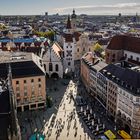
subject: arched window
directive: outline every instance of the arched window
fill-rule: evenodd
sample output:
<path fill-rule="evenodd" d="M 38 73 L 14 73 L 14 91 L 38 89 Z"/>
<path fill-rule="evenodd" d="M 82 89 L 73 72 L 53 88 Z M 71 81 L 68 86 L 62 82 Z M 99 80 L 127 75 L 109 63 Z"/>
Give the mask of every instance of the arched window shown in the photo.
<path fill-rule="evenodd" d="M 83 48 L 83 51 L 85 51 L 85 48 Z"/>
<path fill-rule="evenodd" d="M 49 63 L 49 71 L 53 71 L 53 68 L 52 63 Z"/>
<path fill-rule="evenodd" d="M 46 72 L 46 64 L 44 64 L 44 69 Z"/>
<path fill-rule="evenodd" d="M 115 54 L 113 54 L 112 57 L 115 58 Z"/>
<path fill-rule="evenodd" d="M 130 57 L 131 61 L 133 58 L 132 54 Z"/>
<path fill-rule="evenodd" d="M 59 68 L 57 63 L 55 66 L 55 71 L 59 71 Z"/>

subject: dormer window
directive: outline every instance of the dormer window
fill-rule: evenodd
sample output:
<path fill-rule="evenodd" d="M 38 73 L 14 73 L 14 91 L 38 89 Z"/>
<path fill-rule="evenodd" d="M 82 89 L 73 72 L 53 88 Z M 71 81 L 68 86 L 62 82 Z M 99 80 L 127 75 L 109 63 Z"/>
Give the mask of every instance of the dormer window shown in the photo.
<path fill-rule="evenodd" d="M 122 80 L 121 85 L 124 85 L 124 81 L 123 82 Z"/>
<path fill-rule="evenodd" d="M 140 93 L 140 88 L 137 88 L 137 93 Z"/>
<path fill-rule="evenodd" d="M 125 58 L 127 58 L 127 54 L 125 54 Z"/>
<path fill-rule="evenodd" d="M 118 78 L 116 78 L 117 82 L 120 82 L 120 79 Z"/>
<path fill-rule="evenodd" d="M 133 59 L 133 56 L 131 54 L 130 59 Z"/>
<path fill-rule="evenodd" d="M 130 86 L 130 89 L 133 90 L 133 86 Z"/>
<path fill-rule="evenodd" d="M 116 76 L 112 75 L 112 79 L 115 79 L 115 77 Z"/>

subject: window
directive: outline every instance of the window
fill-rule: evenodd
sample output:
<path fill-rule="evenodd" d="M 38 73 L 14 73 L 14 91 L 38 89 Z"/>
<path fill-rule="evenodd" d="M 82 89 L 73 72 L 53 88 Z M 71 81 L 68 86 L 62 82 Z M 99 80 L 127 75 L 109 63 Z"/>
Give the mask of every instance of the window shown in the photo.
<path fill-rule="evenodd" d="M 24 86 L 24 91 L 27 91 L 27 86 Z"/>
<path fill-rule="evenodd" d="M 85 48 L 83 48 L 83 51 L 85 51 Z"/>
<path fill-rule="evenodd" d="M 26 98 L 24 98 L 24 102 L 27 102 L 29 100 Z"/>
<path fill-rule="evenodd" d="M 139 57 L 137 57 L 136 60 L 139 61 Z"/>
<path fill-rule="evenodd" d="M 72 65 L 70 64 L 72 63 L 68 62 L 68 66 Z"/>
<path fill-rule="evenodd" d="M 39 84 L 39 87 L 41 87 L 41 84 Z"/>
<path fill-rule="evenodd" d="M 39 102 L 38 107 L 40 107 L 44 106 L 44 103 L 40 103 Z"/>
<path fill-rule="evenodd" d="M 16 84 L 19 84 L 19 81 L 16 81 Z"/>
<path fill-rule="evenodd" d="M 24 79 L 24 84 L 27 83 L 26 79 L 25 81 Z"/>
<path fill-rule="evenodd" d="M 130 59 L 133 59 L 133 56 L 131 54 Z"/>
<path fill-rule="evenodd" d="M 35 82 L 34 81 L 34 79 L 31 79 L 31 83 Z"/>
<path fill-rule="evenodd" d="M 32 95 L 36 94 L 35 93 L 33 89 L 32 91 Z"/>
<path fill-rule="evenodd" d="M 49 71 L 53 71 L 53 68 L 52 63 L 49 63 Z"/>
<path fill-rule="evenodd" d="M 32 104 L 31 107 L 32 108 L 36 108 L 36 104 Z"/>
<path fill-rule="evenodd" d="M 18 87 L 16 87 L 16 91 L 19 91 L 21 89 Z"/>
<path fill-rule="evenodd" d="M 17 97 L 20 97 L 20 93 L 17 93 Z"/>
<path fill-rule="evenodd" d="M 140 100 L 139 98 L 136 98 L 136 102 L 139 102 Z"/>
<path fill-rule="evenodd" d="M 60 70 L 58 68 L 58 64 L 56 64 L 55 67 L 55 71 L 56 71 Z"/>
<path fill-rule="evenodd" d="M 113 57 L 112 62 L 115 62 L 115 59 Z"/>
<path fill-rule="evenodd" d="M 72 46 L 69 47 L 72 48 Z"/>
<path fill-rule="evenodd" d="M 18 104 L 22 101 L 20 99 L 17 99 L 17 104 Z"/>
<path fill-rule="evenodd" d="M 77 52 L 79 52 L 79 48 L 77 48 Z"/>
<path fill-rule="evenodd" d="M 109 57 L 109 53 L 107 53 L 108 58 Z"/>
<path fill-rule="evenodd" d="M 89 50 L 90 51 L 91 51 L 90 47 Z"/>
<path fill-rule="evenodd" d="M 27 92 L 24 92 L 24 96 L 27 96 Z"/>
<path fill-rule="evenodd" d="M 115 54 L 113 54 L 112 57 L 115 58 Z"/>
<path fill-rule="evenodd" d="M 40 80 L 42 79 L 38 78 L 38 82 L 42 81 Z"/>

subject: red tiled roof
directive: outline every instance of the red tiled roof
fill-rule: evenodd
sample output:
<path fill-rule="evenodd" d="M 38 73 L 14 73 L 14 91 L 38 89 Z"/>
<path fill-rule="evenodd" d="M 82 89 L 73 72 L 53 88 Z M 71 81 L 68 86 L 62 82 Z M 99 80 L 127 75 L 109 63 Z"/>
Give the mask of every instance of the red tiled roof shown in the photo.
<path fill-rule="evenodd" d="M 78 32 L 74 32 L 74 34 L 73 35 L 76 41 L 79 41 L 79 37 L 82 35 Z"/>
<path fill-rule="evenodd" d="M 21 42 L 15 42 L 16 47 L 17 46 L 20 46 L 21 44 Z"/>
<path fill-rule="evenodd" d="M 64 37 L 66 42 L 73 42 L 73 35 L 71 34 L 65 34 Z"/>
<path fill-rule="evenodd" d="M 82 35 L 78 32 L 74 32 L 73 34 L 65 34 L 64 37 L 67 43 L 68 42 L 73 42 L 73 39 L 74 37 L 76 41 L 79 41 L 79 37 Z"/>
<path fill-rule="evenodd" d="M 44 43 L 45 46 L 49 46 L 48 42 L 46 40 Z"/>
<path fill-rule="evenodd" d="M 140 53 L 140 38 L 128 36 L 120 35 L 116 35 L 118 36 L 114 36 L 111 40 L 108 46 L 107 45 L 107 49 L 114 50 L 122 50 L 120 49 L 124 50 L 131 51 L 131 52 Z"/>
<path fill-rule="evenodd" d="M 36 46 L 40 46 L 41 44 L 41 42 L 35 42 L 34 45 Z"/>

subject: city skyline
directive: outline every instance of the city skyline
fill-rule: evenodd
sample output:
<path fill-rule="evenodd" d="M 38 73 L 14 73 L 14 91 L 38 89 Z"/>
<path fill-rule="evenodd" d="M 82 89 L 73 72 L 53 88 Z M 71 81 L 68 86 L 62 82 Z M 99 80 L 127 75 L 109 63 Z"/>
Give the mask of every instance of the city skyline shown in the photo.
<path fill-rule="evenodd" d="M 69 14 L 71 13 L 73 8 L 75 9 L 77 14 L 99 15 L 116 15 L 119 13 L 125 14 L 128 15 L 133 15 L 137 13 L 139 14 L 140 8 L 140 2 L 137 0 L 116 0 L 118 1 L 113 0 L 109 0 L 106 2 L 103 0 L 98 1 L 94 0 L 83 0 L 79 1 L 71 0 L 72 1 L 64 0 L 59 0 L 59 2 L 58 2 L 54 0 L 39 0 L 41 1 L 35 0 L 26 0 L 22 1 L 16 0 L 11 1 L 9 0 L 3 1 L 1 0 L 0 11 L 0 15 L 41 15 L 47 12 L 51 15 L 51 14 L 55 14 L 58 13 L 62 15 L 65 14 Z"/>

